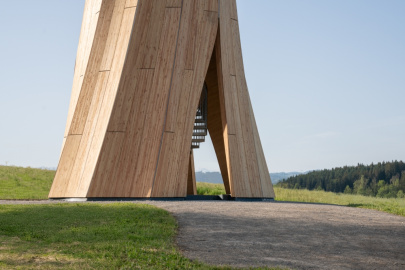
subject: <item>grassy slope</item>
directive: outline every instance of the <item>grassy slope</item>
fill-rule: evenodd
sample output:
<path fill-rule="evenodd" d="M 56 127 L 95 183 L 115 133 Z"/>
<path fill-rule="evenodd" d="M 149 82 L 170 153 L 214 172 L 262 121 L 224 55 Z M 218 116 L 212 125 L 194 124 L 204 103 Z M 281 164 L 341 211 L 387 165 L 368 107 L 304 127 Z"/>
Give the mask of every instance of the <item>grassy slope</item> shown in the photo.
<path fill-rule="evenodd" d="M 157 269 L 229 269 L 231 268 L 209 266 L 186 259 L 176 250 L 173 239 L 176 233 L 176 220 L 167 212 L 152 206 L 126 203 L 127 204 L 64 204 L 42 205 L 0 205 L 0 269 L 16 269 Z"/>
<path fill-rule="evenodd" d="M 398 215 L 405 216 L 405 199 L 395 198 L 388 199 L 384 198 L 371 197 L 359 195 L 354 195 L 321 191 L 298 190 L 294 189 L 286 189 L 275 187 L 276 200 L 281 201 L 312 202 L 310 203 L 324 203 L 364 208 L 378 210 Z"/>
<path fill-rule="evenodd" d="M 378 210 L 398 215 L 405 216 L 405 199 L 388 199 L 355 195 L 340 194 L 330 192 L 289 189 L 285 189 L 277 187 L 274 187 L 277 201 L 291 201 L 300 202 L 323 203 L 365 208 Z M 215 195 L 224 194 L 225 192 L 223 185 L 219 184 L 197 183 L 197 190 L 199 195 Z"/>
<path fill-rule="evenodd" d="M 47 199 L 50 187 L 56 171 L 6 166 L 0 166 L 0 199 Z M 297 190 L 283 189 L 275 186 L 276 200 L 283 201 L 311 202 L 318 203 L 325 203 L 343 205 L 373 209 L 395 214 L 405 216 L 405 199 L 386 199 L 356 195 L 336 194 L 336 193 L 320 191 Z M 207 195 L 217 195 L 226 193 L 222 184 L 197 183 L 197 188 L 198 194 Z"/>
<path fill-rule="evenodd" d="M 0 199 L 47 199 L 48 195 L 55 173 L 55 171 L 27 168 L 8 166 L 0 166 Z"/>
<path fill-rule="evenodd" d="M 173 240 L 176 234 L 177 226 L 175 219 L 165 211 L 152 206 L 136 204 L 120 204 L 62 204 L 40 205 L 0 205 L 0 269 L 234 269 L 229 267 L 223 267 L 211 266 L 188 260 L 177 251 Z M 0 166 L 0 199 L 46 199 L 55 173 L 54 171 L 7 166 Z"/>

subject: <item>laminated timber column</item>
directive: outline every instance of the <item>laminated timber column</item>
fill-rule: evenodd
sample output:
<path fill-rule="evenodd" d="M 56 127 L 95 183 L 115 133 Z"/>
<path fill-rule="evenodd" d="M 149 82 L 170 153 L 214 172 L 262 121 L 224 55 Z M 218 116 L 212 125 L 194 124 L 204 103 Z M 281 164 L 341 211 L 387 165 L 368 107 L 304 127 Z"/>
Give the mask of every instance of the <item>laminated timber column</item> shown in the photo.
<path fill-rule="evenodd" d="M 77 55 L 72 95 L 61 157 L 49 198 L 85 197 L 182 197 L 195 192 L 195 181 L 193 159 L 190 149 L 196 111 L 204 82 L 208 84 L 208 128 L 211 133 L 227 192 L 234 197 L 259 198 L 273 198 L 274 194 L 253 114 L 244 74 L 235 0 L 86 0 L 83 22 Z"/>

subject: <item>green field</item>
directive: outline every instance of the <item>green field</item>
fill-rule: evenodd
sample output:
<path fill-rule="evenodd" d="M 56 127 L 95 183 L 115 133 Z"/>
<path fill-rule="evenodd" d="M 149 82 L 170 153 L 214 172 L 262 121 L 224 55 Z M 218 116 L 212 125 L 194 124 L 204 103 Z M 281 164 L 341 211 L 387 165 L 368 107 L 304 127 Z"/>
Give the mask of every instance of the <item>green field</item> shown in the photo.
<path fill-rule="evenodd" d="M 190 260 L 182 256 L 177 249 L 174 241 L 177 231 L 177 222 L 167 211 L 152 206 L 132 203 L 98 204 L 65 203 L 64 204 L 26 205 L 0 205 L 0 269 L 235 269 L 227 266 L 213 266 Z M 54 171 L 6 166 L 0 166 L 0 199 L 46 199 L 55 173 Z M 251 268 L 255 269 L 274 269 L 272 268 Z"/>
<path fill-rule="evenodd" d="M 0 166 L 0 199 L 29 199 L 33 200 L 40 199 L 48 199 L 48 194 L 56 171 L 49 170 L 45 170 L 30 168 L 26 168 L 10 166 Z"/>
<path fill-rule="evenodd" d="M 342 205 L 353 207 L 358 207 L 378 210 L 398 215 L 405 216 L 405 198 L 389 199 L 347 194 L 318 191 L 311 191 L 303 189 L 299 190 L 295 189 L 287 189 L 275 187 L 276 201 L 285 201 L 322 203 Z M 56 171 L 8 166 L 0 166 L 0 199 L 47 199 L 49 190 Z M 221 184 L 197 183 L 197 190 L 199 195 L 216 195 L 225 194 L 224 186 Z"/>
<path fill-rule="evenodd" d="M 405 216 L 405 198 L 390 198 L 390 199 L 348 194 L 327 192 L 323 191 L 315 191 L 291 189 L 286 189 L 278 187 L 273 187 L 276 195 L 276 201 L 306 202 L 313 203 L 318 203 L 333 204 L 354 207 L 373 209 L 398 215 Z M 220 184 L 197 183 L 197 190 L 199 195 L 219 195 L 225 193 L 224 186 Z"/>
<path fill-rule="evenodd" d="M 224 185 L 222 184 L 217 184 L 207 183 L 197 182 L 197 194 L 200 195 L 221 195 L 226 193 L 225 190 Z"/>
<path fill-rule="evenodd" d="M 380 198 L 368 196 L 346 194 L 321 191 L 315 191 L 291 189 L 287 189 L 275 187 L 276 199 L 278 201 L 283 201 L 304 202 L 333 204 L 354 207 L 373 209 L 397 215 L 405 216 L 405 198 Z"/>
<path fill-rule="evenodd" d="M 177 230 L 177 224 L 175 220 L 168 212 L 153 206 L 129 203 L 117 203 L 113 204 L 60 204 L 38 205 L 0 205 L 0 269 L 234 269 L 229 267 L 223 267 L 211 266 L 187 259 L 180 254 L 173 241 Z"/>

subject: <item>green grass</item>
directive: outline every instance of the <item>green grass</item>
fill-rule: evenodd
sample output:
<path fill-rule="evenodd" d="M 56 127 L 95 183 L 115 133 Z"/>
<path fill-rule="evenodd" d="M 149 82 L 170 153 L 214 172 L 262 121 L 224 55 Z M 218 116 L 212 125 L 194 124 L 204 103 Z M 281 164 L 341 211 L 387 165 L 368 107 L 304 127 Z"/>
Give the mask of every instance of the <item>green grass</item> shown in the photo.
<path fill-rule="evenodd" d="M 200 195 L 219 195 L 226 194 L 225 189 L 223 184 L 215 184 L 207 183 L 197 182 L 197 194 Z"/>
<path fill-rule="evenodd" d="M 322 203 L 364 208 L 377 210 L 398 215 L 405 216 L 405 198 L 389 198 L 391 199 L 373 197 L 358 195 L 354 195 L 321 191 L 315 191 L 278 188 L 280 187 L 274 187 L 277 201 L 290 201 L 299 202 Z"/>
<path fill-rule="evenodd" d="M 48 194 L 56 171 L 38 169 L 17 167 L 9 166 L 0 166 L 0 199 L 48 199 Z"/>
<path fill-rule="evenodd" d="M 392 199 L 380 198 L 357 195 L 350 195 L 346 194 L 321 191 L 315 191 L 291 189 L 286 189 L 278 187 L 274 187 L 276 197 L 276 201 L 308 202 L 313 203 L 322 203 L 364 208 L 377 210 L 398 215 L 405 216 L 405 199 Z M 201 183 L 197 182 L 197 193 L 200 195 L 216 195 L 225 194 L 224 186 L 220 184 Z"/>
<path fill-rule="evenodd" d="M 0 269 L 7 269 L 232 269 L 228 267 L 219 267 L 206 265 L 198 262 L 188 260 L 177 251 L 173 240 L 176 234 L 177 226 L 175 219 L 167 212 L 152 206 L 128 203 L 102 204 L 89 204 L 82 204 L 18 205 L 0 205 Z"/>

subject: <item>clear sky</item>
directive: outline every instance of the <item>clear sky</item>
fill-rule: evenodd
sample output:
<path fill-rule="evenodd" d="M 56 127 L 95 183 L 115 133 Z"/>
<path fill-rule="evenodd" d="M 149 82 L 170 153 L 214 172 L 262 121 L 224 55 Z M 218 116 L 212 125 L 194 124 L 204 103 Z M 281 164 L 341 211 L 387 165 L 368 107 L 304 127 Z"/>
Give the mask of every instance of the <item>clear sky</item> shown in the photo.
<path fill-rule="evenodd" d="M 270 172 L 301 171 L 392 160 L 405 160 L 405 0 L 238 0 L 239 20 L 246 75 L 257 123 Z M 37 167 L 57 167 L 69 104 L 76 53 L 84 4 L 84 0 L 65 1 L 45 0 L 1 1 L 0 23 L 0 164 Z M 210 142 L 206 142 L 196 153 L 196 170 L 218 171 L 218 165 Z"/>

